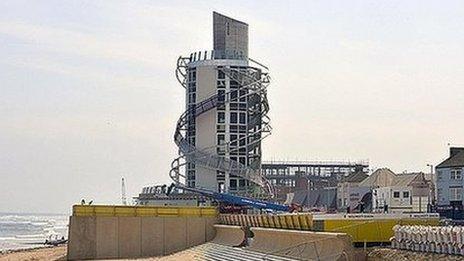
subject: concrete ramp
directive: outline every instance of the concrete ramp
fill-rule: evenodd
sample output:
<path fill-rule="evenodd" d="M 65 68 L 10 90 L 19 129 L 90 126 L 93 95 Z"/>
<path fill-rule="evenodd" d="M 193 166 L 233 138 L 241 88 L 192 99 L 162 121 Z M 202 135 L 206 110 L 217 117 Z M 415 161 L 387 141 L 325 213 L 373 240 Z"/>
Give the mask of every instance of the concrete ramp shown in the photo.
<path fill-rule="evenodd" d="M 242 244 L 244 242 L 245 238 L 245 233 L 243 229 L 239 226 L 221 225 L 214 225 L 214 229 L 216 230 L 216 236 L 211 242 L 222 245 L 229 246 L 238 246 Z"/>
<path fill-rule="evenodd" d="M 254 235 L 250 245 L 245 249 L 274 255 L 306 260 L 355 260 L 351 237 L 343 233 L 334 233 L 318 232 L 291 230 L 260 228 L 250 228 Z"/>

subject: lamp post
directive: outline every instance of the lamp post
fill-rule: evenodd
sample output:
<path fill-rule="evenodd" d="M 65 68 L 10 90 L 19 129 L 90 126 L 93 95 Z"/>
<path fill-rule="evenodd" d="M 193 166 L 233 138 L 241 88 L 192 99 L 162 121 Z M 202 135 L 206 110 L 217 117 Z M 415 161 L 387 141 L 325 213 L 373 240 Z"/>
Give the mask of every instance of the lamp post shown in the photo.
<path fill-rule="evenodd" d="M 436 181 L 434 177 L 434 168 L 433 164 L 428 164 L 426 165 L 430 167 L 430 172 L 431 178 L 430 176 L 431 182 L 431 186 L 429 189 L 429 204 L 427 205 L 431 206 L 428 208 L 428 212 L 431 212 L 432 205 L 435 205 L 435 187 Z M 431 201 L 430 199 L 431 197 Z"/>

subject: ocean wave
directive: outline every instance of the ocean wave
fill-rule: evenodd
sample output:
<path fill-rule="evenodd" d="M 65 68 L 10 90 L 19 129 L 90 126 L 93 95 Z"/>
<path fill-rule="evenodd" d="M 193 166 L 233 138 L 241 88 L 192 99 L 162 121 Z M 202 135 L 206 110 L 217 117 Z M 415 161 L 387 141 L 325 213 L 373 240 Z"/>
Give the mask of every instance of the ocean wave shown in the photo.
<path fill-rule="evenodd" d="M 17 239 L 14 237 L 0 237 L 0 241 L 9 241 Z"/>
<path fill-rule="evenodd" d="M 67 237 L 69 217 L 68 216 L 48 215 L 32 215 L 28 214 L 24 215 L 18 214 L 0 214 L 0 249 L 11 249 L 19 247 L 28 247 L 32 244 L 42 244 L 48 237 L 58 235 L 59 237 L 63 236 Z"/>
<path fill-rule="evenodd" d="M 19 239 L 32 239 L 43 238 L 47 236 L 46 234 L 28 234 L 24 235 L 16 235 L 15 237 Z"/>

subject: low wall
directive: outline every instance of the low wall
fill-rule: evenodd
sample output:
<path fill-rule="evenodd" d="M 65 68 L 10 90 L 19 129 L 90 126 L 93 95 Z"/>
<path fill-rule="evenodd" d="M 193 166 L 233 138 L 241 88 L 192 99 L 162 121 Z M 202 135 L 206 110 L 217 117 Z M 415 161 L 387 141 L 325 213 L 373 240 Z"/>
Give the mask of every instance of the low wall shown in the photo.
<path fill-rule="evenodd" d="M 108 205 L 106 210 L 101 206 L 97 206 L 104 214 L 85 209 L 85 214 L 78 208 L 81 212 L 75 210 L 70 219 L 69 231 L 68 260 L 148 257 L 167 255 L 212 240 L 215 235 L 214 225 L 217 217 L 211 213 L 203 215 L 199 212 L 194 212 L 198 214 L 181 215 L 178 208 L 166 208 L 156 213 L 171 213 L 170 215 L 154 216 L 131 216 L 127 213 L 149 213 L 151 210 L 139 207 L 133 212 L 131 208 L 124 207 L 124 211 L 119 212 Z M 178 214 L 174 215 L 176 210 Z"/>
<path fill-rule="evenodd" d="M 216 236 L 211 242 L 223 245 L 230 246 L 238 246 L 242 244 L 245 240 L 245 231 L 240 226 L 218 225 L 214 225 L 215 230 L 216 232 Z"/>
<path fill-rule="evenodd" d="M 260 228 L 250 228 L 254 235 L 250 245 L 247 249 L 264 253 L 307 260 L 355 260 L 354 254 L 354 250 L 350 236 L 343 233 L 331 233 L 291 230 Z"/>

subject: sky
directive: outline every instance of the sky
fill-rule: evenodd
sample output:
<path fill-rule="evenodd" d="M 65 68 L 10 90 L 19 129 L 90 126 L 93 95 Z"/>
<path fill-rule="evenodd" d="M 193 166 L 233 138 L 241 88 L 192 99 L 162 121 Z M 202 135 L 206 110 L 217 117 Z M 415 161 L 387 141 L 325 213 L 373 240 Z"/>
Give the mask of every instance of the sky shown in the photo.
<path fill-rule="evenodd" d="M 39 1 L 1 0 L 0 8 L 0 212 L 70 213 L 72 205 L 84 198 L 99 203 L 112 204 L 121 202 L 121 178 L 125 176 L 128 196 L 136 196 L 144 185 L 169 183 L 170 162 L 178 155 L 173 140 L 174 124 L 184 108 L 184 90 L 177 82 L 174 75 L 176 58 L 196 51 L 212 49 L 212 12 L 216 11 L 248 23 L 250 36 L 250 57 L 269 66 L 272 80 L 268 93 L 273 134 L 263 142 L 264 160 L 369 160 L 371 168 L 390 167 L 394 172 L 415 171 L 429 171 L 427 164 L 437 164 L 448 155 L 449 144 L 456 146 L 464 145 L 464 33 L 464 1 L 276 1 L 194 1 L 93 1 L 69 1 L 57 0 Z"/>

